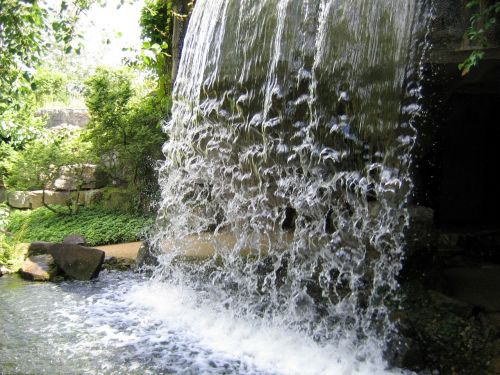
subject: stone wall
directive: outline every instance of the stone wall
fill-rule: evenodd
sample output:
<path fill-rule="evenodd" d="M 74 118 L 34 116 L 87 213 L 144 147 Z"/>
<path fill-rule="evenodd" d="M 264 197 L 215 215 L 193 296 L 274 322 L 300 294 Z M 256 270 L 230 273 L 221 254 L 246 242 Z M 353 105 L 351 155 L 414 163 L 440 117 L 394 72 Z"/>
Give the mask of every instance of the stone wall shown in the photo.
<path fill-rule="evenodd" d="M 79 194 L 75 192 L 45 190 L 45 203 L 52 205 L 60 205 L 65 206 L 69 202 L 76 200 L 78 194 L 78 203 L 85 206 L 91 205 L 102 198 L 102 189 L 81 190 Z M 18 209 L 35 209 L 43 206 L 43 190 L 38 190 L 34 191 L 19 191 L 9 192 L 7 195 L 7 200 L 10 207 Z"/>
<path fill-rule="evenodd" d="M 65 124 L 73 125 L 78 127 L 83 128 L 87 125 L 90 119 L 87 109 L 75 109 L 65 108 L 63 109 L 43 109 L 37 112 L 37 115 L 42 116 L 47 116 L 47 128 L 51 128 Z"/>

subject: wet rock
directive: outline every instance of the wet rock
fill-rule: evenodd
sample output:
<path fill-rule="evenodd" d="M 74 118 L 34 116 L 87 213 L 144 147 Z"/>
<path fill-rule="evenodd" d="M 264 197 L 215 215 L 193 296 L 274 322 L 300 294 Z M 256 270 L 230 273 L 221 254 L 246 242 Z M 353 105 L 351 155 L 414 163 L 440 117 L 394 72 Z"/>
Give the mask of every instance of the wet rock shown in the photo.
<path fill-rule="evenodd" d="M 69 244 L 85 246 L 87 244 L 86 239 L 82 236 L 77 234 L 73 234 L 64 238 L 63 243 L 65 244 Z"/>
<path fill-rule="evenodd" d="M 480 267 L 461 267 L 445 269 L 443 273 L 448 283 L 449 291 L 450 295 L 459 300 L 479 307 L 487 312 L 500 312 L 500 279 L 500 266 L 496 265 L 484 265 Z"/>
<path fill-rule="evenodd" d="M 437 233 L 434 226 L 434 212 L 431 208 L 423 206 L 411 206 L 408 208 L 409 220 L 409 227 L 406 232 L 406 236 L 408 244 L 408 249 L 411 251 L 418 251 L 419 249 L 432 247 L 436 244 Z"/>
<path fill-rule="evenodd" d="M 110 257 L 106 257 L 103 264 L 102 268 L 107 270 L 122 271 L 126 271 L 132 269 L 135 265 L 136 263 L 134 259 L 124 258 Z"/>
<path fill-rule="evenodd" d="M 28 256 L 31 256 L 44 254 L 48 254 L 49 249 L 52 244 L 54 243 L 38 241 L 40 242 L 34 242 L 30 244 L 29 243 L 28 252 Z"/>
<path fill-rule="evenodd" d="M 450 297 L 442 293 L 435 291 L 430 290 L 428 292 L 431 302 L 435 308 L 441 310 L 446 311 L 460 317 L 464 318 L 468 318 L 473 317 L 475 313 L 474 306 L 459 300 Z"/>
<path fill-rule="evenodd" d="M 153 247 L 145 240 L 139 249 L 136 260 L 136 264 L 138 268 L 144 268 L 153 267 L 158 265 L 157 255 L 155 252 Z"/>
<path fill-rule="evenodd" d="M 399 311 L 393 312 L 393 319 L 398 327 L 399 335 L 397 343 L 389 347 L 390 351 L 387 356 L 388 360 L 397 366 L 421 373 L 430 373 L 437 370 L 440 374 L 486 374 L 494 354 L 493 336 L 494 332 L 480 311 L 476 307 L 434 291 L 425 289 L 420 282 L 408 282 L 402 285 L 402 290 L 404 297 Z"/>
<path fill-rule="evenodd" d="M 98 276 L 102 266 L 106 254 L 101 250 L 78 245 L 66 244 L 53 244 L 49 246 L 48 253 L 53 256 L 58 267 L 63 271 L 65 275 L 77 280 L 89 280 Z"/>
<path fill-rule="evenodd" d="M 39 255 L 30 257 L 26 259 L 19 273 L 24 279 L 32 281 L 48 281 L 54 278 L 57 274 L 58 270 L 55 262 L 53 257 L 48 254 L 43 255 Z"/>

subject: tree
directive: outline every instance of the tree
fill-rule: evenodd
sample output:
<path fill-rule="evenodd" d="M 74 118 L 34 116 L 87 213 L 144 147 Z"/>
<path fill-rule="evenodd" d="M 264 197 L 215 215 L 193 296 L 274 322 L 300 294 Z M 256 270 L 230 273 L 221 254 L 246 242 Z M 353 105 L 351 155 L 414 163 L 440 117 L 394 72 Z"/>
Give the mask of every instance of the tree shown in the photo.
<path fill-rule="evenodd" d="M 33 74 L 35 70 L 54 43 L 63 43 L 65 52 L 69 52 L 75 47 L 72 43 L 76 35 L 75 25 L 81 13 L 89 8 L 94 0 L 74 0 L 70 1 L 62 0 L 59 9 L 54 9 L 44 2 L 37 0 L 0 0 L 0 115 L 10 108 L 18 108 L 23 105 L 23 97 L 31 92 L 35 87 L 33 83 Z"/>
<path fill-rule="evenodd" d="M 133 76 L 131 72 L 123 69 L 118 70 L 100 67 L 85 83 L 86 88 L 84 93 L 91 120 L 87 127 L 86 139 L 91 143 L 95 154 L 100 155 L 104 165 L 114 181 L 138 190 L 139 204 L 145 203 L 148 199 L 144 194 L 156 190 L 157 180 L 155 172 L 155 162 L 162 158 L 161 148 L 166 139 L 166 135 L 162 132 L 161 123 L 170 105 L 170 98 L 157 95 L 157 93 L 139 94 L 133 85 Z"/>
<path fill-rule="evenodd" d="M 165 96 L 170 94 L 176 77 L 181 55 L 183 42 L 187 28 L 189 18 L 195 3 L 195 0 L 147 0 L 142 12 L 140 22 L 142 29 L 142 37 L 144 41 L 139 59 L 145 66 L 154 70 L 158 78 L 159 88 L 159 94 Z"/>

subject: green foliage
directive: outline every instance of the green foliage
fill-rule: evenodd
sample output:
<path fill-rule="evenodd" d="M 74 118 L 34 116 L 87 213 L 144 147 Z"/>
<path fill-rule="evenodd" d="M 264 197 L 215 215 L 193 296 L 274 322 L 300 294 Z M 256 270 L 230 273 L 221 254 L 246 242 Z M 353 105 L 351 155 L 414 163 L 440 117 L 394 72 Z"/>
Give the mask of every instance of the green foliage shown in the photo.
<path fill-rule="evenodd" d="M 44 119 L 40 117 L 34 117 L 32 108 L 25 107 L 25 110 L 9 110 L 3 113 L 0 119 L 0 143 L 7 143 L 16 150 L 22 149 L 25 145 L 38 137 L 41 133 L 44 123 Z"/>
<path fill-rule="evenodd" d="M 149 217 L 127 213 L 110 211 L 94 207 L 86 207 L 81 209 L 78 215 L 66 216 L 59 215 L 45 208 L 41 208 L 31 211 L 18 211 L 11 214 L 7 229 L 14 233 L 22 233 L 20 240 L 24 242 L 42 241 L 55 242 L 60 242 L 67 236 L 71 234 L 79 234 L 85 237 L 90 246 L 102 245 L 136 241 L 143 238 L 147 230 L 153 223 L 153 219 Z"/>
<path fill-rule="evenodd" d="M 480 0 L 470 0 L 466 5 L 467 8 L 476 10 L 470 19 L 470 23 L 465 35 L 473 44 L 478 46 L 481 48 L 486 48 L 489 46 L 488 31 L 492 29 L 496 23 L 497 18 L 500 14 L 500 1 L 497 0 L 492 4 L 483 9 L 480 9 Z M 467 59 L 458 66 L 464 76 L 468 74 L 472 68 L 478 64 L 485 56 L 485 52 L 480 50 L 475 50 L 466 58 Z"/>
<path fill-rule="evenodd" d="M 7 176 L 5 181 L 8 188 L 18 190 L 31 190 L 42 189 L 61 175 L 61 169 L 65 166 L 76 166 L 91 162 L 93 158 L 90 152 L 90 143 L 81 140 L 79 132 L 71 129 L 65 131 L 61 130 L 56 132 L 48 131 L 31 142 L 21 151 L 11 156 L 9 163 L 5 168 Z"/>
<path fill-rule="evenodd" d="M 167 96 L 171 93 L 172 85 L 172 53 L 174 33 L 174 20 L 179 19 L 186 20 L 191 12 L 194 5 L 195 1 L 183 0 L 146 0 L 141 13 L 140 24 L 142 30 L 141 35 L 143 42 L 141 49 L 137 54 L 136 60 L 131 64 L 142 69 L 150 70 L 154 72 L 158 85 L 158 95 L 163 96 Z M 186 14 L 177 13 L 175 9 L 182 9 L 186 10 Z"/>
<path fill-rule="evenodd" d="M 27 247 L 17 242 L 13 239 L 5 234 L 0 232 L 0 265 L 5 265 L 9 269 L 14 272 L 18 271 L 21 268 L 27 252 Z"/>
<path fill-rule="evenodd" d="M 13 271 L 17 271 L 22 265 L 27 251 L 27 247 L 22 245 L 19 240 L 25 229 L 24 226 L 21 226 L 18 235 L 13 236 L 7 233 L 4 229 L 9 221 L 9 207 L 0 203 L 0 265 L 6 266 Z"/>
<path fill-rule="evenodd" d="M 158 85 L 159 95 L 166 96 L 170 93 L 172 84 L 171 79 L 171 60 L 172 20 L 173 16 L 172 11 L 172 0 L 146 0 L 145 4 L 142 10 L 140 19 L 141 35 L 143 42 L 140 50 L 137 54 L 136 59 L 132 64 L 138 68 L 154 72 Z"/>
<path fill-rule="evenodd" d="M 32 75 L 30 68 L 38 63 L 44 50 L 49 48 L 43 36 L 48 29 L 47 21 L 48 11 L 37 1 L 2 0 L 0 4 L 0 67 L 1 71 L 0 78 L 0 113 L 12 106 L 17 104 L 19 97 L 30 92 L 31 88 L 30 82 Z"/>
<path fill-rule="evenodd" d="M 162 157 L 161 148 L 166 139 L 161 129 L 161 121 L 166 115 L 170 107 L 170 99 L 153 94 L 141 95 L 133 86 L 131 72 L 124 70 L 115 70 L 104 68 L 99 68 L 94 75 L 86 81 L 85 100 L 91 116 L 91 120 L 86 130 L 86 138 L 92 145 L 95 154 L 100 155 L 103 163 L 114 180 L 130 187 L 136 187 L 139 192 L 150 190 L 144 188 L 156 183 L 156 177 L 154 171 L 154 163 Z"/>
<path fill-rule="evenodd" d="M 37 72 L 34 78 L 33 85 L 35 89 L 34 91 L 35 99 L 37 106 L 43 107 L 45 104 L 57 102 L 67 104 L 69 103 L 70 95 L 68 88 L 69 82 L 69 77 L 61 71 L 55 71 L 51 69 L 44 68 L 40 68 Z"/>
<path fill-rule="evenodd" d="M 1 0 L 0 6 L 0 114 L 9 109 L 18 109 L 24 105 L 23 101 L 24 97 L 30 95 L 33 88 L 33 71 L 41 62 L 54 43 L 63 43 L 65 51 L 70 52 L 73 48 L 71 44 L 75 36 L 75 24 L 81 12 L 86 9 L 92 4 L 92 0 L 61 1 L 59 10 L 52 8 L 45 2 L 37 0 Z"/>

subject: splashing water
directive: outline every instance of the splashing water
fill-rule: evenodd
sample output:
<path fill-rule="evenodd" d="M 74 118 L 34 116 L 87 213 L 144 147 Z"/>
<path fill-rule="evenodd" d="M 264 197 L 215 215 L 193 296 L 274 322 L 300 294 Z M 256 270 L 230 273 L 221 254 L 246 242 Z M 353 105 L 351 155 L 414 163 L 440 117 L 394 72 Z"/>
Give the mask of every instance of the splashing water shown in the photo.
<path fill-rule="evenodd" d="M 201 304 L 220 312 L 220 319 L 245 320 L 257 331 L 281 332 L 305 337 L 328 355 L 324 357 L 333 362 L 352 352 L 357 363 L 379 363 L 393 329 L 387 307 L 396 292 L 404 245 L 403 231 L 409 218 L 405 206 L 412 185 L 409 175 L 409 154 L 416 135 L 411 123 L 420 89 L 412 79 L 418 59 L 416 34 L 421 31 L 423 6 L 414 1 L 390 0 L 373 1 L 359 0 L 198 0 L 190 22 L 175 88 L 172 120 L 165 127 L 170 139 L 164 146 L 166 160 L 160 170 L 161 201 L 158 219 L 159 230 L 154 239 L 160 263 L 154 277 L 196 292 Z M 213 255 L 194 264 L 176 261 L 185 251 L 186 244 L 197 236 L 212 244 Z M 175 243 L 170 253 L 161 252 L 166 242 Z M 233 241 L 220 241 L 221 236 L 232 236 Z"/>

